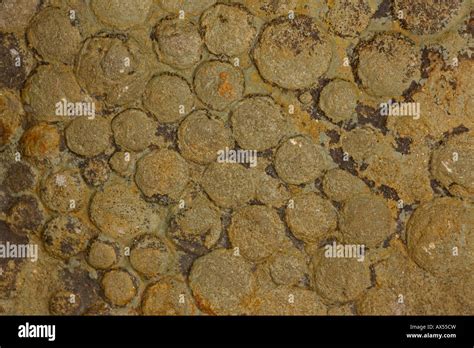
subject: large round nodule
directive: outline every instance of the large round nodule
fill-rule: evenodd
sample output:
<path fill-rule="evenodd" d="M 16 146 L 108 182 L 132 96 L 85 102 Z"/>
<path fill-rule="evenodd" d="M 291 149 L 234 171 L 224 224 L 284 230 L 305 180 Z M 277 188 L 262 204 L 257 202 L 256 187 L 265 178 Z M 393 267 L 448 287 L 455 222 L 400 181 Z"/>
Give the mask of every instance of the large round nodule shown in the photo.
<path fill-rule="evenodd" d="M 411 40 L 406 37 L 399 34 L 389 33 L 383 33 L 377 35 L 374 39 L 360 48 L 358 53 L 359 57 L 359 63 L 357 69 L 357 74 L 360 79 L 362 85 L 371 95 L 382 97 L 397 97 L 402 95 L 405 90 L 409 88 L 412 82 L 418 82 L 421 76 L 421 51 Z"/>
<path fill-rule="evenodd" d="M 254 50 L 253 55 L 257 68 L 264 79 L 283 88 L 292 90 L 308 88 L 316 84 L 318 80 L 328 69 L 331 58 L 331 47 L 327 37 L 309 16 L 298 15 L 293 19 L 280 19 L 276 20 L 265 27 Z"/>
<path fill-rule="evenodd" d="M 453 275 L 465 275 L 472 271 L 474 264 L 474 206 L 468 202 L 464 202 L 455 198 L 443 197 L 424 204 L 417 208 L 411 217 L 407 225 L 407 241 L 409 254 L 419 266 L 439 277 L 449 277 Z"/>
<path fill-rule="evenodd" d="M 217 4 L 204 12 L 200 20 L 200 24 L 204 34 L 204 40 L 209 51 L 215 55 L 223 54 L 230 56 L 236 56 L 249 51 L 251 45 L 257 33 L 254 23 L 253 16 L 241 6 L 221 4 Z"/>
<path fill-rule="evenodd" d="M 252 271 L 252 265 L 240 256 L 234 256 L 233 250 L 219 249 L 197 259 L 193 264 L 189 277 L 189 283 L 194 297 L 199 308 L 204 312 L 216 315 L 246 314 L 246 304 L 251 298 L 254 286 L 254 281 Z"/>

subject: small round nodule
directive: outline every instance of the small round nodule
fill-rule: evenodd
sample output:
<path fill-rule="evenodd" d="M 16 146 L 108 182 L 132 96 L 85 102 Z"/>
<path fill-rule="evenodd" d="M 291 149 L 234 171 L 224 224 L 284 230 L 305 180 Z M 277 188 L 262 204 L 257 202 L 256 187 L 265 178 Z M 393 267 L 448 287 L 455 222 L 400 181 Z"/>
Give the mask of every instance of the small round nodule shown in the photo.
<path fill-rule="evenodd" d="M 186 20 L 173 18 L 172 19 L 164 18 L 156 28 L 154 35 L 156 42 L 155 49 L 161 61 L 176 68 L 183 69 L 189 68 L 198 63 L 201 59 L 203 48 L 203 42 L 199 33 L 198 27 L 194 24 Z"/>
<path fill-rule="evenodd" d="M 248 262 L 241 256 L 234 256 L 233 250 L 222 249 L 218 249 L 199 258 L 193 263 L 189 277 L 189 284 L 197 303 L 199 309 L 206 313 L 216 315 L 234 315 L 245 314 L 247 310 L 247 304 L 250 300 L 254 289 L 254 280 L 252 270 L 252 264 Z"/>
<path fill-rule="evenodd" d="M 92 0 L 90 5 L 94 14 L 98 17 L 100 21 L 112 27 L 124 30 L 143 24 L 147 18 L 153 3 L 153 0 L 129 0 L 125 1 L 117 0 Z"/>
<path fill-rule="evenodd" d="M 43 182 L 40 189 L 40 195 L 43 202 L 48 208 L 55 211 L 64 213 L 69 212 L 76 211 L 82 208 L 86 203 L 89 195 L 87 187 L 82 178 L 78 170 L 72 170 L 66 169 L 50 174 Z"/>
<path fill-rule="evenodd" d="M 178 138 L 180 151 L 184 158 L 200 164 L 206 164 L 216 160 L 219 150 L 224 150 L 227 148 L 233 148 L 234 143 L 230 129 L 225 126 L 224 122 L 216 117 L 212 117 L 209 113 L 204 110 L 197 110 L 190 114 L 180 125 L 178 132 Z"/>
<path fill-rule="evenodd" d="M 52 62 L 57 62 L 67 64 L 73 64 L 75 55 L 79 52 L 82 42 L 82 38 L 78 29 L 72 24 L 67 11 L 56 8 L 48 7 L 39 12 L 32 21 L 27 32 L 27 37 L 29 42 L 37 52 L 41 55 L 44 60 Z"/>
<path fill-rule="evenodd" d="M 135 178 L 137 185 L 144 194 L 146 196 L 150 197 L 157 194 L 164 195 L 169 195 L 173 198 L 181 193 L 185 187 L 189 179 L 189 167 L 185 160 L 175 151 L 166 149 L 163 149 L 154 151 L 140 159 L 137 164 L 137 168 Z"/>
<path fill-rule="evenodd" d="M 163 275 L 169 272 L 174 262 L 174 256 L 171 249 L 164 240 L 159 237 L 149 234 L 145 234 L 135 241 L 131 249 L 129 259 L 133 268 L 147 279 Z"/>
<path fill-rule="evenodd" d="M 108 181 L 110 174 L 110 168 L 106 160 L 97 158 L 93 158 L 85 161 L 84 165 L 81 169 L 82 176 L 87 184 L 97 187 L 104 185 Z"/>
<path fill-rule="evenodd" d="M 356 299 L 364 293 L 371 285 L 371 273 L 368 262 L 361 261 L 355 258 L 333 257 L 329 257 L 324 254 L 326 253 L 324 250 L 313 258 L 315 286 L 316 292 L 329 302 L 348 302 Z"/>
<path fill-rule="evenodd" d="M 42 237 L 44 244 L 46 250 L 51 254 L 62 259 L 66 260 L 86 250 L 88 242 L 91 236 L 91 232 L 88 227 L 83 224 L 80 220 L 72 216 L 58 216 L 47 223 Z"/>
<path fill-rule="evenodd" d="M 195 101 L 194 96 L 189 85 L 185 79 L 177 75 L 165 73 L 154 77 L 148 83 L 146 89 L 143 95 L 143 103 L 146 109 L 151 112 L 158 121 L 162 123 L 171 123 L 178 122 L 193 110 Z"/>
<path fill-rule="evenodd" d="M 251 261 L 260 261 L 270 256 L 278 250 L 283 244 L 286 238 L 284 225 L 276 211 L 268 207 L 257 205 L 243 207 L 233 214 L 231 224 L 229 228 L 229 238 L 233 247 L 238 248 L 243 257 Z"/>
<path fill-rule="evenodd" d="M 149 146 L 154 138 L 155 130 L 157 126 L 156 121 L 154 121 L 142 111 L 135 109 L 128 109 L 115 116 L 112 122 L 112 129 L 115 141 L 122 149 L 139 152 L 143 150 Z"/>
<path fill-rule="evenodd" d="M 52 315 L 79 315 L 81 310 L 81 300 L 79 295 L 69 291 L 59 291 L 52 296 L 49 301 L 49 310 Z"/>
<path fill-rule="evenodd" d="M 309 138 L 302 136 L 298 136 L 290 139 L 283 143 L 278 149 L 275 156 L 275 168 L 279 177 L 289 184 L 293 184 L 297 185 L 307 183 L 314 180 L 318 177 L 327 169 L 328 163 L 322 147 L 314 143 Z"/>
<path fill-rule="evenodd" d="M 130 302 L 137 294 L 136 280 L 130 273 L 125 270 L 119 269 L 108 271 L 103 277 L 101 283 L 106 299 L 112 304 L 118 306 L 124 306 Z"/>
<path fill-rule="evenodd" d="M 244 77 L 242 71 L 238 68 L 226 62 L 214 61 L 203 62 L 196 70 L 194 78 L 194 89 L 199 99 L 206 105 L 212 109 L 222 111 L 241 98 L 244 91 Z"/>
<path fill-rule="evenodd" d="M 97 269 L 107 269 L 111 268 L 117 264 L 120 256 L 118 252 L 118 245 L 111 242 L 95 239 L 90 243 L 88 251 L 87 260 L 89 264 L 93 267 Z"/>
<path fill-rule="evenodd" d="M 321 109 L 329 119 L 336 123 L 349 120 L 356 112 L 358 97 L 358 92 L 356 86 L 349 82 L 342 80 L 334 80 L 325 86 L 321 92 L 320 96 L 319 105 Z"/>
<path fill-rule="evenodd" d="M 204 33 L 204 40 L 209 51 L 217 55 L 224 54 L 228 56 L 236 56 L 249 51 L 251 45 L 256 35 L 257 30 L 254 24 L 253 16 L 242 6 L 218 4 L 205 11 L 201 17 L 200 22 L 201 27 Z"/>
<path fill-rule="evenodd" d="M 233 108 L 231 118 L 233 133 L 236 140 L 242 149 L 247 149 L 261 151 L 271 148 L 277 145 L 282 137 L 286 134 L 286 121 L 279 105 L 277 105 L 271 97 L 258 96 L 245 99 L 241 101 Z"/>
<path fill-rule="evenodd" d="M 110 146 L 112 134 L 111 130 L 110 123 L 107 119 L 100 117 L 96 117 L 93 119 L 86 117 L 76 117 L 69 125 L 66 129 L 65 135 L 68 148 L 73 152 L 81 156 L 90 157 L 96 156 L 105 151 Z"/>
<path fill-rule="evenodd" d="M 145 291 L 142 298 L 141 308 L 144 315 L 196 315 L 198 311 L 193 298 L 185 281 L 184 280 L 172 277 L 163 277 L 158 281 L 148 286 Z"/>
<path fill-rule="evenodd" d="M 255 63 L 262 77 L 266 80 L 283 88 L 292 90 L 308 88 L 317 83 L 318 80 L 328 69 L 331 58 L 331 49 L 327 37 L 318 27 L 312 18 L 302 15 L 298 15 L 293 19 L 281 18 L 271 22 L 265 27 L 253 52 Z"/>
<path fill-rule="evenodd" d="M 438 33 L 449 27 L 454 20 L 460 14 L 462 7 L 469 1 L 463 0 L 437 1 L 435 0 L 394 0 L 393 7 L 394 16 L 398 19 L 402 27 L 417 35 L 429 35 Z"/>
<path fill-rule="evenodd" d="M 410 86 L 412 82 L 417 82 L 421 76 L 421 51 L 411 40 L 401 34 L 387 33 L 377 34 L 373 40 L 360 47 L 358 52 L 359 62 L 357 69 L 357 73 L 362 85 L 370 94 L 381 97 L 396 97 L 402 95 L 405 90 Z M 384 75 L 384 79 L 379 77 Z"/>
<path fill-rule="evenodd" d="M 474 231 L 472 227 L 474 223 L 474 208 L 472 204 L 455 198 L 444 197 L 433 200 L 418 207 L 410 218 L 407 225 L 407 242 L 409 254 L 418 265 L 436 276 L 448 278 L 457 275 L 465 275 L 472 271 L 474 264 Z"/>
<path fill-rule="evenodd" d="M 385 201 L 382 197 L 371 194 L 362 194 L 353 197 L 348 200 L 344 206 L 340 221 L 340 228 L 345 242 L 364 245 L 369 248 L 375 248 L 382 244 L 393 231 L 393 221 L 390 210 Z"/>
<path fill-rule="evenodd" d="M 286 218 L 289 228 L 296 238 L 308 243 L 316 243 L 329 237 L 331 232 L 335 230 L 337 226 L 337 214 L 335 209 L 329 201 L 319 196 L 312 192 L 296 196 L 293 200 L 293 204 L 286 209 Z"/>
<path fill-rule="evenodd" d="M 219 206 L 226 208 L 234 208 L 243 205 L 254 197 L 255 191 L 255 181 L 248 170 L 241 165 L 236 163 L 219 163 L 215 162 L 210 164 L 206 170 L 202 179 L 202 184 L 204 189 L 211 199 Z"/>

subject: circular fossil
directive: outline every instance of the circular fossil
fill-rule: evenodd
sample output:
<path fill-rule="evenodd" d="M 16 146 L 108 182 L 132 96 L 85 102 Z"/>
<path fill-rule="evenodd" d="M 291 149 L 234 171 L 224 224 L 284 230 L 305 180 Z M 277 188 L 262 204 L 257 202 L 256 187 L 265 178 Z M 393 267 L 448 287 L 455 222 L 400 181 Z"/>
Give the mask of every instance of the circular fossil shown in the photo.
<path fill-rule="evenodd" d="M 209 165 L 204 174 L 202 180 L 202 184 L 204 189 L 211 199 L 218 205 L 225 208 L 237 207 L 244 204 L 254 197 L 255 189 L 255 182 L 248 169 L 239 164 L 229 163 L 220 163 L 214 162 Z"/>
<path fill-rule="evenodd" d="M 431 164 L 433 176 L 453 194 L 461 196 L 474 197 L 474 174 L 471 167 L 474 160 L 474 149 L 472 136 L 468 133 L 451 138 L 433 153 Z"/>
<path fill-rule="evenodd" d="M 370 194 L 361 194 L 350 198 L 346 203 L 343 209 L 340 222 L 340 228 L 343 234 L 345 242 L 365 245 L 370 248 L 374 248 L 380 245 L 392 232 L 392 219 L 390 211 L 384 199 L 378 196 Z"/>
<path fill-rule="evenodd" d="M 323 189 L 325 194 L 330 198 L 335 201 L 341 202 L 347 200 L 355 195 L 362 194 L 366 194 L 370 193 L 369 187 L 361 180 L 348 172 L 341 169 L 336 168 L 331 170 L 327 172 L 323 179 Z"/>
<path fill-rule="evenodd" d="M 357 69 L 357 74 L 360 79 L 362 86 L 372 95 L 383 97 L 396 97 L 402 95 L 405 90 L 410 86 L 412 82 L 417 82 L 421 76 L 421 52 L 410 39 L 399 34 L 389 33 L 383 33 L 375 36 L 373 40 L 360 47 L 358 54 L 359 58 L 359 63 Z"/>
<path fill-rule="evenodd" d="M 74 103 L 85 102 L 86 99 L 71 69 L 66 66 L 59 65 L 55 66 L 51 65 L 42 65 L 37 68 L 35 73 L 28 79 L 22 93 L 23 100 L 32 110 L 35 120 L 48 122 L 69 121 L 69 117 L 57 113 L 56 103 L 63 101 Z M 43 92 L 48 90 L 48 93 Z"/>
<path fill-rule="evenodd" d="M 221 213 L 217 207 L 202 193 L 191 192 L 191 194 L 184 197 L 184 207 L 180 208 L 174 216 L 166 235 L 177 245 L 183 249 L 196 254 L 203 254 L 209 251 L 218 241 L 221 235 L 222 228 Z"/>
<path fill-rule="evenodd" d="M 226 127 L 222 121 L 216 117 L 212 117 L 206 110 L 197 110 L 192 113 L 183 121 L 182 121 L 178 130 L 178 138 L 180 151 L 184 158 L 200 164 L 206 164 L 216 160 L 218 151 L 233 147 L 234 143 L 230 129 Z"/>
<path fill-rule="evenodd" d="M 152 278 L 158 276 L 162 276 L 170 271 L 173 261 L 173 255 L 172 251 L 162 238 L 150 234 L 146 234 L 141 236 L 134 242 L 130 251 L 130 263 L 135 270 L 146 278 Z"/>
<path fill-rule="evenodd" d="M 199 65 L 195 72 L 194 81 L 194 89 L 199 99 L 206 105 L 212 109 L 220 111 L 224 110 L 234 102 L 242 97 L 244 89 L 244 79 L 242 71 L 229 63 L 217 61 L 208 61 Z"/>
<path fill-rule="evenodd" d="M 275 156 L 275 168 L 280 178 L 284 181 L 290 184 L 300 184 L 307 183 L 319 177 L 328 165 L 323 148 L 313 143 L 309 138 L 302 136 L 298 136 L 287 140 L 278 149 Z"/>
<path fill-rule="evenodd" d="M 40 4 L 40 0 L 3 0 L 0 4 L 0 32 L 11 32 L 19 30 L 24 30 L 33 16 L 37 10 Z"/>
<path fill-rule="evenodd" d="M 286 238 L 284 225 L 277 213 L 274 209 L 268 207 L 255 205 L 256 206 L 247 206 L 240 209 L 235 212 L 232 217 L 232 221 L 229 230 L 229 238 L 234 248 L 238 247 L 241 254 L 250 261 L 260 261 L 268 257 L 278 250 L 283 244 Z"/>
<path fill-rule="evenodd" d="M 103 191 L 96 192 L 91 201 L 89 209 L 90 220 L 105 234 L 119 241 L 127 243 L 139 234 L 151 232 L 155 222 L 156 215 L 145 201 L 141 197 L 138 188 L 134 185 L 122 179 L 111 180 L 104 188 Z"/>
<path fill-rule="evenodd" d="M 337 226 L 337 214 L 335 209 L 329 201 L 322 198 L 314 193 L 305 193 L 295 197 L 292 206 L 288 206 L 286 210 L 286 220 L 291 231 L 297 238 L 309 243 L 315 243 L 329 237 L 329 233 L 333 232 Z"/>
<path fill-rule="evenodd" d="M 162 195 L 169 195 L 174 198 L 182 192 L 189 179 L 189 169 L 185 160 L 175 151 L 164 149 L 154 151 L 140 159 L 137 164 L 137 168 L 135 178 L 137 185 L 144 194 L 149 197 L 157 194 Z"/>
<path fill-rule="evenodd" d="M 257 97 L 246 98 L 241 101 L 233 108 L 231 118 L 233 134 L 237 142 L 241 148 L 253 150 L 262 151 L 277 145 L 282 137 L 287 133 L 286 128 L 287 124 L 280 107 L 270 97 L 256 96 Z"/>
<path fill-rule="evenodd" d="M 447 28 L 460 13 L 462 8 L 468 1 L 462 0 L 439 1 L 433 0 L 394 0 L 393 7 L 394 16 L 398 19 L 403 27 L 415 34 L 420 35 L 428 35 L 437 33 Z"/>
<path fill-rule="evenodd" d="M 313 258 L 315 286 L 315 291 L 328 302 L 348 302 L 356 299 L 364 293 L 366 289 L 371 286 L 370 270 L 367 262 L 361 262 L 354 258 L 332 258 L 326 257 L 324 252 L 321 252 Z"/>
<path fill-rule="evenodd" d="M 67 11 L 56 8 L 48 7 L 38 13 L 33 20 L 30 25 L 27 32 L 27 37 L 29 42 L 33 47 L 42 57 L 45 61 L 57 62 L 67 64 L 72 64 L 76 55 L 80 50 L 82 39 L 80 32 L 71 22 Z"/>
<path fill-rule="evenodd" d="M 98 155 L 106 150 L 111 144 L 111 140 L 112 134 L 109 120 L 102 117 L 96 117 L 93 119 L 86 117 L 76 117 L 69 125 L 66 129 L 65 134 L 67 145 L 70 150 L 79 155 L 87 157 L 92 157 Z"/>
<path fill-rule="evenodd" d="M 61 139 L 58 128 L 56 126 L 44 123 L 40 123 L 25 131 L 20 141 L 20 145 L 23 155 L 25 156 L 39 161 L 52 159 L 58 157 Z"/>
<path fill-rule="evenodd" d="M 157 123 L 147 116 L 147 114 L 140 110 L 134 109 L 128 109 L 115 116 L 112 122 L 112 129 L 115 141 L 122 149 L 133 151 L 142 151 L 150 145 L 155 133 Z"/>
<path fill-rule="evenodd" d="M 112 242 L 107 241 L 99 239 L 94 239 L 90 244 L 88 249 L 87 258 L 88 263 L 93 267 L 97 269 L 110 269 L 118 263 L 120 257 L 118 245 Z"/>
<path fill-rule="evenodd" d="M 328 69 L 331 57 L 331 49 L 327 37 L 309 16 L 298 15 L 293 19 L 277 19 L 265 27 L 254 50 L 253 55 L 257 68 L 264 79 L 286 89 L 304 89 L 312 86 Z"/>
<path fill-rule="evenodd" d="M 187 286 L 186 282 L 179 278 L 175 277 L 163 277 L 158 281 L 149 285 L 144 292 L 142 299 L 141 307 L 143 315 L 195 315 L 198 311 L 191 294 Z"/>
<path fill-rule="evenodd" d="M 182 120 L 193 109 L 195 100 L 192 92 L 186 80 L 177 75 L 165 73 L 154 77 L 147 84 L 143 97 L 143 103 L 146 109 L 150 111 L 159 122 L 164 123 L 173 123 Z"/>
<path fill-rule="evenodd" d="M 85 205 L 89 196 L 87 186 L 84 182 L 78 170 L 70 169 L 64 169 L 53 173 L 46 177 L 41 186 L 40 191 L 41 198 L 44 204 L 50 209 L 59 212 L 65 213 L 79 210 Z"/>
<path fill-rule="evenodd" d="M 369 0 L 354 1 L 352 0 L 339 0 L 337 1 L 327 1 L 329 4 L 329 8 L 325 18 L 333 32 L 342 37 L 355 37 L 363 31 L 367 27 L 374 12 L 371 8 Z"/>
<path fill-rule="evenodd" d="M 150 69 L 152 62 L 151 54 L 143 50 L 137 41 L 131 38 L 113 37 L 93 37 L 86 40 L 81 50 L 76 67 L 76 75 L 80 84 L 91 94 L 105 100 L 107 104 L 114 105 L 124 105 L 134 102 L 142 95 L 149 77 Z"/>
<path fill-rule="evenodd" d="M 189 283 L 194 297 L 199 308 L 206 313 L 217 315 L 244 314 L 246 311 L 246 304 L 250 299 L 253 291 L 254 283 L 251 264 L 245 261 L 242 257 L 234 256 L 232 250 L 219 249 L 197 259 L 193 264 L 189 277 Z"/>
<path fill-rule="evenodd" d="M 55 256 L 66 260 L 79 253 L 86 250 L 88 242 L 91 236 L 90 230 L 77 218 L 67 215 L 69 216 L 59 216 L 48 222 L 42 236 L 45 248 L 49 253 Z"/>
<path fill-rule="evenodd" d="M 109 271 L 104 275 L 101 281 L 102 288 L 103 288 L 105 297 L 109 300 L 111 304 L 119 306 L 124 306 L 130 302 L 137 294 L 136 279 L 127 271 L 123 269 L 118 269 Z"/>
<path fill-rule="evenodd" d="M 155 29 L 154 34 L 154 39 L 156 40 L 155 49 L 161 61 L 179 69 L 184 69 L 189 68 L 198 63 L 201 59 L 203 48 L 203 42 L 199 33 L 198 27 L 193 23 L 186 20 L 173 18 L 164 18 Z"/>
<path fill-rule="evenodd" d="M 349 120 L 356 112 L 358 97 L 358 92 L 356 86 L 349 82 L 342 80 L 333 80 L 323 88 L 320 95 L 319 106 L 326 116 L 336 123 L 343 121 Z"/>
<path fill-rule="evenodd" d="M 204 11 L 200 19 L 200 24 L 204 34 L 204 40 L 209 51 L 215 55 L 223 54 L 230 56 L 235 56 L 249 51 L 251 45 L 256 35 L 256 29 L 253 23 L 253 16 L 241 6 L 221 4 L 218 4 Z"/>
<path fill-rule="evenodd" d="M 451 197 L 444 197 L 433 200 L 418 207 L 410 218 L 407 227 L 407 239 L 408 251 L 415 262 L 421 267 L 437 276 L 446 277 L 453 275 L 464 275 L 471 270 L 474 265 L 474 235 L 472 226 L 474 222 L 474 209 L 472 204 Z"/>

